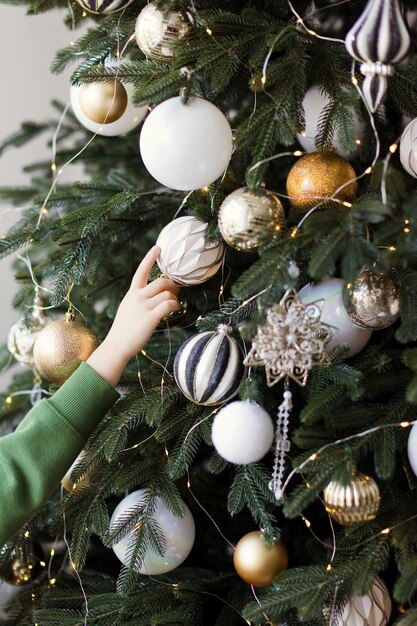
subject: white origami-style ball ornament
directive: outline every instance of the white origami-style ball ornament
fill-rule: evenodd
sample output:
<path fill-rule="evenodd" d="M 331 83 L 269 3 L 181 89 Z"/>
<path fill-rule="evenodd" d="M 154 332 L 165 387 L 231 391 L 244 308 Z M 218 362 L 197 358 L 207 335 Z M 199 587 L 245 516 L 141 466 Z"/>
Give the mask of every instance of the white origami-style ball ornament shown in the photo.
<path fill-rule="evenodd" d="M 204 99 L 196 97 L 185 105 L 181 97 L 173 97 L 161 103 L 150 113 L 143 126 L 140 137 L 140 152 L 146 169 L 161 184 L 174 190 L 194 190 L 211 184 L 225 172 L 232 154 L 232 132 L 226 117 L 215 105 Z"/>
<path fill-rule="evenodd" d="M 415 178 L 417 178 L 417 118 L 415 118 L 407 125 L 402 134 L 400 142 L 400 158 L 402 166 L 409 174 Z"/>
<path fill-rule="evenodd" d="M 141 567 L 136 569 L 140 574 L 157 575 L 171 571 L 180 565 L 188 556 L 192 548 L 195 537 L 195 526 L 193 517 L 187 505 L 183 502 L 184 516 L 180 518 L 174 517 L 161 498 L 157 498 L 157 505 L 153 517 L 164 537 L 166 549 L 163 556 L 148 548 L 143 559 Z M 119 517 L 123 516 L 128 510 L 138 506 L 145 499 L 145 490 L 141 489 L 130 494 L 119 503 L 110 519 L 110 530 L 114 527 Z M 134 532 L 130 532 L 113 546 L 113 550 L 121 562 L 128 566 L 128 551 L 134 538 Z"/>
<path fill-rule="evenodd" d="M 386 626 L 390 618 L 392 606 L 391 598 L 385 585 L 381 579 L 376 578 L 369 592 L 363 596 L 353 595 L 348 601 L 345 606 L 342 614 L 335 619 L 334 626 Z"/>
<path fill-rule="evenodd" d="M 301 289 L 298 294 L 301 300 L 305 304 L 318 303 L 321 310 L 321 319 L 323 323 L 329 325 L 332 330 L 332 335 L 329 341 L 326 345 L 326 349 L 330 350 L 337 345 L 345 343 L 349 345 L 349 349 L 348 356 L 353 356 L 360 352 L 368 342 L 372 334 L 371 330 L 360 327 L 353 323 L 348 315 L 343 303 L 343 294 L 344 280 L 337 278 L 332 278 L 322 282 L 317 285 L 308 284 Z"/>
<path fill-rule="evenodd" d="M 215 417 L 212 428 L 212 438 L 214 446 L 221 457 L 234 464 L 244 464 L 255 463 L 265 456 L 271 448 L 274 437 L 274 425 L 268 412 L 256 403 L 248 401 L 235 401 L 223 407 Z"/>
<path fill-rule="evenodd" d="M 417 424 L 414 424 L 411 429 L 409 434 L 408 441 L 408 448 L 407 446 L 408 457 L 411 467 L 415 475 L 417 476 Z"/>
<path fill-rule="evenodd" d="M 207 242 L 205 238 L 208 225 L 191 216 L 183 216 L 172 221 L 163 228 L 159 235 L 156 243 L 161 249 L 157 262 L 162 272 L 178 284 L 183 285 L 195 285 L 200 284 L 208 280 L 217 272 L 221 265 L 223 256 L 223 245 L 221 241 Z"/>

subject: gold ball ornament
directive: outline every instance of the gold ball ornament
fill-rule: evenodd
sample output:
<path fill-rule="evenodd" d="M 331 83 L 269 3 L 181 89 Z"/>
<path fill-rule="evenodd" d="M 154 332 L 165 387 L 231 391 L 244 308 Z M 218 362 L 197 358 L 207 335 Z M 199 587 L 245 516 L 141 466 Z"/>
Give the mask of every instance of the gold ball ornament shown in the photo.
<path fill-rule="evenodd" d="M 261 245 L 267 243 L 276 237 L 284 225 L 285 217 L 283 206 L 279 198 L 271 192 L 261 188 L 254 190 L 243 187 L 236 190 L 225 198 L 219 210 L 218 223 L 221 234 L 227 243 L 235 249 L 243 251 L 254 251 Z"/>
<path fill-rule="evenodd" d="M 115 13 L 124 9 L 131 4 L 134 0 L 76 0 L 77 3 L 85 10 L 91 13 L 100 14 L 110 14 Z"/>
<path fill-rule="evenodd" d="M 345 485 L 337 481 L 331 481 L 324 490 L 324 499 L 326 510 L 333 519 L 342 526 L 351 526 L 373 520 L 376 516 L 378 511 L 380 500 L 380 492 L 377 484 L 372 477 L 359 473 L 354 475 L 349 483 Z"/>
<path fill-rule="evenodd" d="M 155 3 L 151 2 L 145 6 L 139 14 L 136 22 L 135 33 L 136 41 L 138 46 L 146 56 L 157 60 L 166 61 L 173 58 L 176 44 L 180 41 L 187 41 L 194 37 L 196 33 L 196 28 L 194 16 L 190 11 L 180 8 L 177 10 L 164 10 L 157 7 Z"/>
<path fill-rule="evenodd" d="M 271 585 L 275 576 L 280 572 L 286 569 L 288 565 L 288 554 L 286 548 L 282 542 L 278 541 L 274 544 L 269 546 L 264 538 L 264 534 L 260 531 L 253 531 L 243 536 L 236 545 L 233 558 L 234 566 L 239 576 L 246 582 L 255 586 L 262 587 Z"/>
<path fill-rule="evenodd" d="M 373 330 L 379 330 L 384 329 L 394 323 L 398 318 L 400 314 L 400 306 L 398 289 L 395 283 L 390 277 L 385 274 L 366 269 L 361 272 L 353 281 L 345 284 L 343 292 L 343 300 L 344 306 L 351 320 L 358 326 Z"/>
<path fill-rule="evenodd" d="M 82 111 L 90 120 L 98 124 L 110 124 L 118 120 L 122 116 L 126 109 L 128 102 L 128 98 L 126 90 L 122 83 L 117 80 L 114 80 L 102 83 L 95 83 L 85 84 L 81 87 L 79 95 L 79 100 Z"/>
<path fill-rule="evenodd" d="M 349 162 L 335 153 L 328 151 L 324 152 L 315 152 L 301 156 L 290 170 L 287 179 L 287 195 L 289 196 L 292 208 L 297 211 L 306 212 L 321 202 L 321 208 L 325 208 L 331 205 L 331 200 L 325 200 L 334 196 L 342 202 L 352 202 L 357 193 L 357 187 L 356 174 Z"/>
<path fill-rule="evenodd" d="M 71 313 L 66 315 L 65 319 L 52 322 L 46 326 L 38 336 L 34 345 L 34 359 L 35 365 L 41 375 L 52 383 L 60 385 L 66 381 L 77 368 L 81 361 L 86 361 L 98 345 L 97 337 L 86 325 L 75 320 L 75 316 Z"/>

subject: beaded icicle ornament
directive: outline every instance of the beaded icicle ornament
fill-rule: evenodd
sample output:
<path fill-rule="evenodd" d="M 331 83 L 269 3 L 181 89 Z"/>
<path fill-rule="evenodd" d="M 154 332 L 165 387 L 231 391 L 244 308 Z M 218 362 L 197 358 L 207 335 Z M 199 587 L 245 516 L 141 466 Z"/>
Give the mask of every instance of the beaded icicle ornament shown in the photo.
<path fill-rule="evenodd" d="M 323 300 L 304 305 L 294 290 L 288 290 L 279 303 L 271 306 L 266 313 L 266 321 L 258 329 L 250 350 L 244 362 L 246 366 L 265 366 L 267 384 L 270 388 L 285 378 L 285 389 L 282 402 L 278 408 L 275 441 L 275 457 L 272 478 L 268 486 L 278 500 L 282 498 L 282 490 L 285 467 L 285 456 L 291 447 L 288 435 L 290 414 L 292 407 L 292 394 L 288 387 L 290 378 L 301 386 L 305 386 L 311 368 L 316 365 L 326 366 L 329 362 L 329 357 L 325 350 L 325 345 L 337 329 L 321 322 Z"/>

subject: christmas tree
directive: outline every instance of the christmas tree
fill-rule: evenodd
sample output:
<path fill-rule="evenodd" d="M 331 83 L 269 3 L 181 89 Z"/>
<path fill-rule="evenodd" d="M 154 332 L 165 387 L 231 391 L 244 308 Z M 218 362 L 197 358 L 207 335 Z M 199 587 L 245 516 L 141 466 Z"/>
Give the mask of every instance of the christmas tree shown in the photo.
<path fill-rule="evenodd" d="M 142 0 L 18 0 L 32 15 L 60 8 L 73 42 L 57 52 L 50 71 L 58 74 L 71 65 L 70 106 L 55 102 L 56 121 L 26 124 L 2 143 L 1 150 L 17 148 L 42 134 L 57 143 L 53 161 L 32 164 L 30 187 L 0 189 L 1 199 L 8 206 L 26 206 L 17 225 L 0 240 L 1 257 L 21 251 L 15 265 L 19 291 L 14 301 L 18 319 L 0 352 L 0 368 L 7 369 L 15 357 L 23 364 L 1 395 L 0 434 L 10 433 L 33 405 L 56 390 L 71 372 L 74 342 L 82 360 L 106 334 L 138 264 L 156 240 L 162 251 L 150 279 L 166 274 L 180 285 L 181 310 L 164 319 L 148 345 L 130 362 L 118 387 L 121 397 L 95 431 L 63 485 L 28 524 L 0 550 L 1 601 L 5 624 L 128 625 L 352 624 L 412 626 L 417 620 L 413 605 L 417 588 L 417 429 L 417 275 L 415 119 L 417 115 L 417 62 L 412 48 L 417 34 L 412 0 L 290 1 Z M 72 184 L 62 183 L 61 174 L 72 160 L 84 166 L 85 178 Z M 43 335 L 51 321 L 74 335 Z"/>

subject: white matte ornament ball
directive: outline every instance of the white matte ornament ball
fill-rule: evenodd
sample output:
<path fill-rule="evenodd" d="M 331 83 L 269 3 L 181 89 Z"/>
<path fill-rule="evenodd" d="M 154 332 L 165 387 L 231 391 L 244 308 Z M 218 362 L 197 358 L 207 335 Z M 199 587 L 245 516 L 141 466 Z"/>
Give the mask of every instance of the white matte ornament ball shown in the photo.
<path fill-rule="evenodd" d="M 184 216 L 174 220 L 166 225 L 159 234 L 156 244 L 161 250 L 157 262 L 162 272 L 178 284 L 183 285 L 197 285 L 209 280 L 219 269 L 222 262 L 224 249 L 221 241 L 207 242 L 205 237 L 208 225 L 191 216 Z"/>
<path fill-rule="evenodd" d="M 319 303 L 322 309 L 321 315 L 321 319 L 324 324 L 328 324 L 332 329 L 333 334 L 330 340 L 326 345 L 326 350 L 330 350 L 336 346 L 345 343 L 349 345 L 349 349 L 348 356 L 353 356 L 359 353 L 365 346 L 368 342 L 372 334 L 371 330 L 360 327 L 353 323 L 349 317 L 343 303 L 343 295 L 344 280 L 337 278 L 332 278 L 322 282 L 317 285 L 308 284 L 301 289 L 298 294 L 301 300 L 305 304 L 309 304 L 315 302 Z"/>
<path fill-rule="evenodd" d="M 408 457 L 411 467 L 415 475 L 417 476 L 417 424 L 414 424 L 411 429 L 409 434 L 408 441 L 408 448 L 407 446 Z"/>
<path fill-rule="evenodd" d="M 407 125 L 402 134 L 400 142 L 400 160 L 403 167 L 409 174 L 415 178 L 417 178 L 417 118 L 415 118 Z"/>
<path fill-rule="evenodd" d="M 157 498 L 157 505 L 153 517 L 164 537 L 166 548 L 164 557 L 155 552 L 149 547 L 146 552 L 141 567 L 136 569 L 140 574 L 155 575 L 166 573 L 178 567 L 187 557 L 192 549 L 195 537 L 195 525 L 193 517 L 188 506 L 184 503 L 184 516 L 180 518 L 174 517 L 161 498 Z M 126 514 L 128 510 L 138 506 L 145 499 L 145 490 L 141 489 L 130 494 L 121 501 L 114 511 L 110 521 L 110 530 L 114 526 L 118 518 Z M 113 545 L 113 550 L 121 562 L 128 566 L 128 559 L 127 555 L 131 538 L 134 542 L 134 533 L 132 532 Z"/>
<path fill-rule="evenodd" d="M 232 131 L 224 114 L 215 105 L 204 99 L 195 96 L 185 105 L 180 97 L 173 97 L 160 104 L 150 113 L 143 126 L 140 137 L 140 152 L 146 169 L 161 184 L 172 189 L 185 191 L 197 189 L 211 184 L 223 174 L 229 163 L 232 153 Z"/>
<path fill-rule="evenodd" d="M 274 425 L 268 412 L 256 403 L 248 401 L 235 401 L 223 407 L 215 417 L 212 428 L 212 436 L 213 444 L 220 456 L 231 463 L 242 465 L 257 462 L 267 454 L 272 445 L 274 437 Z"/>
<path fill-rule="evenodd" d="M 127 103 L 122 114 L 114 121 L 103 123 L 99 123 L 87 116 L 83 110 L 81 100 L 83 93 L 83 88 L 89 88 L 90 84 L 78 86 L 72 86 L 70 90 L 70 100 L 73 112 L 78 121 L 88 130 L 99 135 L 110 137 L 123 135 L 137 127 L 144 118 L 148 110 L 146 106 L 135 106 L 132 99 L 133 91 L 131 84 L 123 84 L 119 81 L 109 78 L 109 85 L 115 85 L 115 93 L 121 90 L 125 90 L 127 98 Z M 108 62 L 106 66 L 114 67 L 115 63 Z M 99 97 L 100 84 L 97 84 L 97 93 Z M 112 105 L 110 100 L 109 109 L 109 113 L 111 113 Z M 108 85 L 100 85 L 103 87 L 108 87 Z M 107 119 L 111 119 L 110 114 Z"/>
<path fill-rule="evenodd" d="M 376 578 L 369 592 L 363 596 L 353 595 L 347 602 L 342 613 L 334 619 L 334 626 L 386 626 L 390 618 L 392 607 L 392 603 L 387 588 L 381 579 Z"/>
<path fill-rule="evenodd" d="M 310 153 L 316 151 L 315 141 L 318 131 L 319 121 L 324 108 L 329 104 L 330 99 L 326 92 L 320 91 L 317 85 L 314 85 L 306 91 L 303 101 L 303 106 L 305 114 L 305 130 L 301 133 L 297 134 L 297 138 L 304 151 Z M 337 154 L 346 159 L 352 159 L 358 154 L 360 145 L 359 143 L 354 150 L 350 152 L 344 150 L 336 132 L 333 137 L 333 146 Z M 355 140 L 362 140 L 366 127 L 364 123 L 360 121 L 354 109 L 352 109 L 353 117 L 354 121 L 353 126 L 353 131 Z"/>

